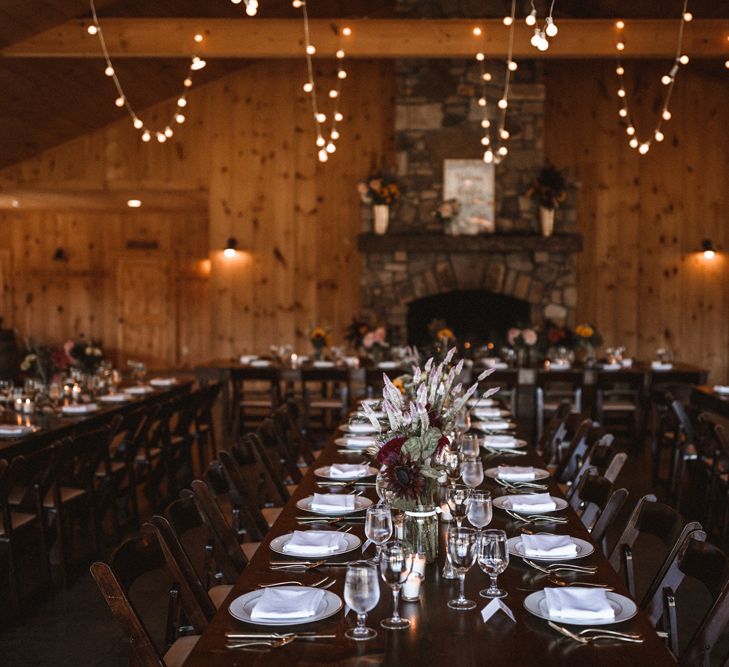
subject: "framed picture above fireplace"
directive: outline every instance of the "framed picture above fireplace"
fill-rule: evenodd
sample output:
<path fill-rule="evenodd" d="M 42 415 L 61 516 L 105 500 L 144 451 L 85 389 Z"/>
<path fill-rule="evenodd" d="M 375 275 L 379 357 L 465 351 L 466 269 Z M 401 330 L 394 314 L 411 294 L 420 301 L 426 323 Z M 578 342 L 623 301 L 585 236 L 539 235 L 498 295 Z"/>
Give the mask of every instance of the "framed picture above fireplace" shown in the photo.
<path fill-rule="evenodd" d="M 447 231 L 455 235 L 471 235 L 487 233 L 493 233 L 495 229 L 495 172 L 493 164 L 489 164 L 480 159 L 445 159 L 444 164 L 444 200 L 457 199 L 460 205 L 460 209 L 457 215 L 451 219 Z"/>

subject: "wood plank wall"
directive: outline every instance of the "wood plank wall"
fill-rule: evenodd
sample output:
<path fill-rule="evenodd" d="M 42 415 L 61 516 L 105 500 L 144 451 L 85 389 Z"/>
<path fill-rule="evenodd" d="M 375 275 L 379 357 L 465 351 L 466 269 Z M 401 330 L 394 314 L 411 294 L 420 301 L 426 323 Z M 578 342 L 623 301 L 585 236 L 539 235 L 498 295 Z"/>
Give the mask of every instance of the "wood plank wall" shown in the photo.
<path fill-rule="evenodd" d="M 211 358 L 266 351 L 271 342 L 291 343 L 306 351 L 308 326 L 326 325 L 340 341 L 344 327 L 359 310 L 359 263 L 355 244 L 361 221 L 355 183 L 383 164 L 392 164 L 394 62 L 351 62 L 342 100 L 343 121 L 338 151 L 324 166 L 316 161 L 314 123 L 302 87 L 306 74 L 302 61 L 253 62 L 230 76 L 190 92 L 187 120 L 166 145 L 141 143 L 127 119 L 0 172 L 0 188 L 51 190 L 184 190 L 208 192 L 208 215 L 124 211 L 112 214 L 77 211 L 45 212 L 16 210 L 0 215 L 1 228 L 11 230 L 0 243 L 0 279 L 5 285 L 0 301 L 7 324 L 36 339 L 56 341 L 82 332 L 99 337 L 121 356 L 142 356 L 152 364 L 194 364 Z M 141 235 L 160 244 L 157 251 L 127 251 L 124 239 Z M 172 112 L 168 102 L 143 115 L 151 126 L 161 126 Z M 319 62 L 324 97 L 335 71 L 334 62 Z M 227 238 L 234 236 L 243 250 L 235 259 L 224 259 L 222 252 Z M 65 264 L 49 259 L 60 244 L 73 260 Z"/>
<path fill-rule="evenodd" d="M 726 111 L 729 107 L 729 87 L 720 63 L 703 63 L 681 69 L 671 105 L 672 119 L 664 126 L 665 140 L 642 157 L 627 146 L 627 136 L 618 123 L 615 66 L 614 62 L 567 62 L 548 63 L 545 152 L 556 165 L 566 167 L 579 186 L 576 192 L 579 230 L 585 235 L 585 249 L 578 257 L 578 318 L 599 325 L 607 344 L 624 344 L 636 356 L 650 359 L 658 347 L 669 346 L 680 360 L 709 367 L 713 382 L 729 381 L 729 258 L 722 253 L 709 263 L 697 252 L 704 237 L 729 252 L 729 193 L 727 169 L 729 138 Z M 639 136 L 645 137 L 656 125 L 663 86 L 658 81 L 667 68 L 664 64 L 627 62 L 626 68 L 631 106 Z"/>

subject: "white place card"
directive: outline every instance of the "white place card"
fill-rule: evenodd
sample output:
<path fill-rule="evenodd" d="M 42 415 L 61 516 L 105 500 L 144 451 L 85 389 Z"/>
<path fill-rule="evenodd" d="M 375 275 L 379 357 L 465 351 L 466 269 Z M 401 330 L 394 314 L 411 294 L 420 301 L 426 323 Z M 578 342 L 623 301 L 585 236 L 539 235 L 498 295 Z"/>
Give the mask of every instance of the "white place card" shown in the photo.
<path fill-rule="evenodd" d="M 512 622 L 516 622 L 513 612 L 510 609 L 500 598 L 495 598 L 482 609 L 481 613 L 484 623 L 488 622 L 497 611 L 502 610 Z"/>

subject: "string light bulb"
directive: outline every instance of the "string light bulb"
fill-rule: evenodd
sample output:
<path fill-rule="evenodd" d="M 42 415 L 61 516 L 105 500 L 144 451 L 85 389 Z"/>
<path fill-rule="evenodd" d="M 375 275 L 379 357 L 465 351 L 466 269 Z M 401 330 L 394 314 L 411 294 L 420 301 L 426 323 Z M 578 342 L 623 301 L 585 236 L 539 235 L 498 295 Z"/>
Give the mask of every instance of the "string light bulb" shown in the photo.
<path fill-rule="evenodd" d="M 88 34 L 93 36 L 98 34 L 98 27 L 95 25 L 88 25 L 87 30 Z"/>
<path fill-rule="evenodd" d="M 654 133 L 654 138 L 657 142 L 661 142 L 665 139 L 663 132 L 661 132 L 658 128 Z"/>
<path fill-rule="evenodd" d="M 643 155 L 644 155 L 649 152 L 650 146 L 649 142 L 645 142 L 640 144 L 639 149 L 639 153 Z"/>
<path fill-rule="evenodd" d="M 113 77 L 115 72 L 113 67 L 111 66 L 107 66 L 104 71 L 105 75 L 109 77 Z"/>
<path fill-rule="evenodd" d="M 135 129 L 141 129 L 145 126 L 142 120 L 138 118 L 134 118 L 133 125 Z"/>
<path fill-rule="evenodd" d="M 508 15 L 503 18 L 503 24 L 508 27 L 512 25 L 513 22 L 513 18 L 510 16 Z"/>
<path fill-rule="evenodd" d="M 474 36 L 478 36 L 477 37 L 482 35 L 482 29 L 478 26 L 473 28 L 472 32 Z"/>
<path fill-rule="evenodd" d="M 546 25 L 545 32 L 547 36 L 551 37 L 555 37 L 558 33 L 558 28 L 554 22 L 553 18 L 549 15 L 546 19 Z"/>
<path fill-rule="evenodd" d="M 530 26 L 534 26 L 536 24 L 537 20 L 537 12 L 535 8 L 533 8 L 530 13 L 526 16 L 525 21 L 526 25 Z"/>

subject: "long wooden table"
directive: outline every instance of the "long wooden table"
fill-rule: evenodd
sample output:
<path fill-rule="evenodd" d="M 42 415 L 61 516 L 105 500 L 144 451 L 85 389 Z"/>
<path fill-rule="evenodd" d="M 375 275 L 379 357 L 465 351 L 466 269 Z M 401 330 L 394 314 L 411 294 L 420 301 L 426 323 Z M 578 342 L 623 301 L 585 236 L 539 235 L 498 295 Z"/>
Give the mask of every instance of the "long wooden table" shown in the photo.
<path fill-rule="evenodd" d="M 391 631 L 380 628 L 379 621 L 391 614 L 392 603 L 388 588 L 382 583 L 380 604 L 368 615 L 368 625 L 378 629 L 377 639 L 359 643 L 344 638 L 343 632 L 356 621 L 354 613 L 344 619 L 342 613 L 317 623 L 289 628 L 337 634 L 339 639 L 313 642 L 297 641 L 287 646 L 264 653 L 230 651 L 225 648 L 225 632 L 266 631 L 265 627 L 246 624 L 234 619 L 227 610 L 232 598 L 255 589 L 257 584 L 296 579 L 309 584 L 327 575 L 338 578 L 332 590 L 342 598 L 345 568 L 323 568 L 302 574 L 269 571 L 268 560 L 283 558 L 269 549 L 269 540 L 298 528 L 296 516 L 304 513 L 296 508 L 297 501 L 320 489 L 311 469 L 307 474 L 234 587 L 228 599 L 218 611 L 185 664 L 189 667 L 245 665 L 345 665 L 350 667 L 375 664 L 394 665 L 502 665 L 510 667 L 583 666 L 599 667 L 672 665 L 676 663 L 643 613 L 615 627 L 620 630 L 641 632 L 645 639 L 644 644 L 623 644 L 602 642 L 598 645 L 582 645 L 560 635 L 548 627 L 547 622 L 531 615 L 523 607 L 523 600 L 529 594 L 516 588 L 541 589 L 547 584 L 545 577 L 514 557 L 507 571 L 499 577 L 499 583 L 510 593 L 505 602 L 515 614 L 516 624 L 500 613 L 484 625 L 479 611 L 489 602 L 478 596 L 478 591 L 487 585 L 487 577 L 475 566 L 466 577 L 466 596 L 479 603 L 476 610 L 466 612 L 451 610 L 445 604 L 457 595 L 457 581 L 441 580 L 438 565 L 429 565 L 419 603 L 400 602 L 401 614 L 412 621 L 408 630 Z M 628 595 L 623 582 L 598 550 L 578 563 L 598 565 L 596 576 L 585 580 L 609 584 L 619 593 Z M 570 519 L 568 525 L 556 526 L 556 531 L 589 540 L 590 536 L 575 513 L 569 508 L 562 514 Z M 314 467 L 358 458 L 338 453 L 332 436 Z M 519 535 L 519 524 L 495 508 L 491 527 L 503 528 L 510 536 Z M 540 465 L 540 459 L 530 450 L 529 457 L 513 457 L 519 465 Z M 485 468 L 506 461 L 505 457 L 485 458 Z M 495 496 L 500 495 L 501 487 L 487 480 L 484 484 Z M 364 540 L 362 523 L 355 525 L 352 532 Z M 376 500 L 374 489 L 368 488 L 366 495 Z M 339 558 L 345 560 L 361 557 L 356 553 Z M 549 490 L 555 495 L 560 494 L 553 482 Z"/>
<path fill-rule="evenodd" d="M 713 386 L 707 385 L 700 385 L 692 388 L 691 400 L 692 404 L 701 409 L 713 412 L 729 420 L 729 395 L 719 393 L 715 392 Z"/>

